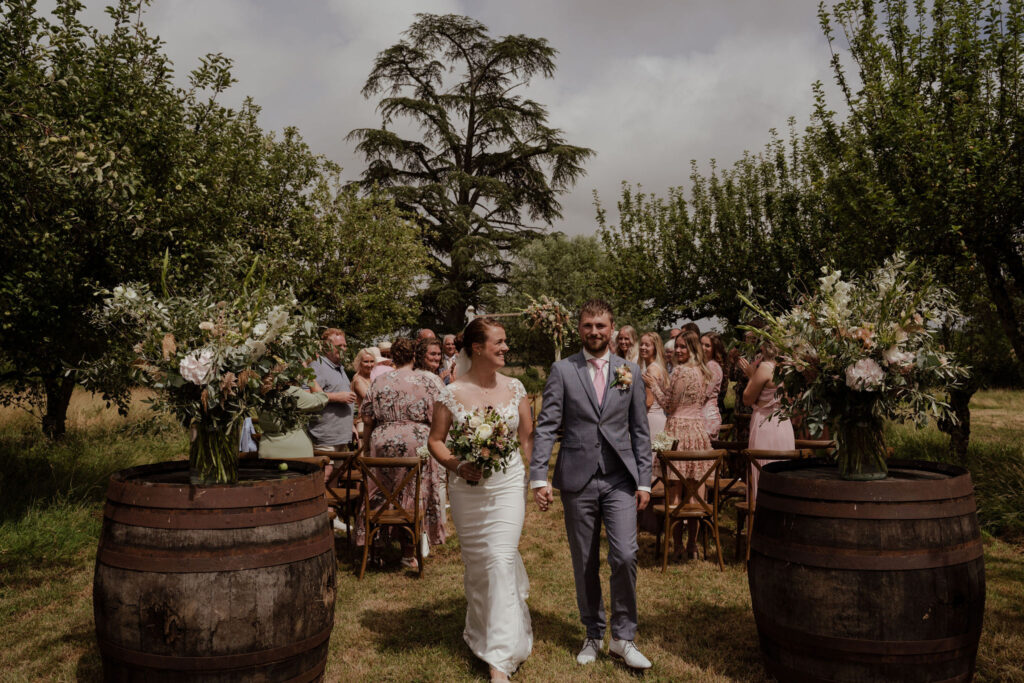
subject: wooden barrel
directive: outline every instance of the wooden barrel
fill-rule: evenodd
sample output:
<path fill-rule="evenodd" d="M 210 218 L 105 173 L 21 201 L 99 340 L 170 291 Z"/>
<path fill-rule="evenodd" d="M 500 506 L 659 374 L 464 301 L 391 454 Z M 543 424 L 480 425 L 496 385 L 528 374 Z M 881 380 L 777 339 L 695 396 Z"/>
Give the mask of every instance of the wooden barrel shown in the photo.
<path fill-rule="evenodd" d="M 328 518 L 322 471 L 312 465 L 293 463 L 282 473 L 276 461 L 254 461 L 241 464 L 238 485 L 190 487 L 186 462 L 169 462 L 123 470 L 111 476 L 94 578 L 94 617 L 106 681 L 166 682 L 313 681 L 322 680 L 334 617 L 336 566 L 333 535 Z"/>
<path fill-rule="evenodd" d="M 898 681 L 902 683 L 969 681 L 973 675 L 984 610 L 985 590 L 983 553 L 971 479 L 964 468 L 919 461 L 892 461 L 887 480 L 864 482 L 842 481 L 835 467 L 819 459 L 775 463 L 765 467 L 758 492 L 748 575 L 754 613 L 767 670 L 781 681 Z"/>

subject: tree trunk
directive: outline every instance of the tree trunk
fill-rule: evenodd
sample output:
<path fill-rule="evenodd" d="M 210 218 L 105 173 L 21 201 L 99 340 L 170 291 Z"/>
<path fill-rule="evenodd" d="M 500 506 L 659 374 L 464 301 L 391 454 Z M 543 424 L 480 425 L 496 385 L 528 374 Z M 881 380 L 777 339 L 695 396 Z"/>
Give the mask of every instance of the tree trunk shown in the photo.
<path fill-rule="evenodd" d="M 969 404 L 973 394 L 979 389 L 976 384 L 972 383 L 963 389 L 955 389 L 950 391 L 949 398 L 951 412 L 957 421 L 947 418 L 938 421 L 938 429 L 950 436 L 949 454 L 952 461 L 956 464 L 966 467 L 968 466 L 968 448 L 970 436 L 970 411 Z"/>
<path fill-rule="evenodd" d="M 995 307 L 1003 329 L 1006 334 L 1017 357 L 1018 363 L 1024 363 L 1024 337 L 1012 297 L 1007 288 L 1007 283 L 1000 264 L 994 254 L 978 250 L 977 257 L 984 272 L 991 300 Z"/>
<path fill-rule="evenodd" d="M 42 428 L 45 435 L 52 439 L 59 439 L 65 436 L 67 412 L 71 397 L 75 384 L 74 374 L 62 375 L 47 377 L 44 381 L 44 385 L 46 404 L 46 411 L 42 420 Z"/>

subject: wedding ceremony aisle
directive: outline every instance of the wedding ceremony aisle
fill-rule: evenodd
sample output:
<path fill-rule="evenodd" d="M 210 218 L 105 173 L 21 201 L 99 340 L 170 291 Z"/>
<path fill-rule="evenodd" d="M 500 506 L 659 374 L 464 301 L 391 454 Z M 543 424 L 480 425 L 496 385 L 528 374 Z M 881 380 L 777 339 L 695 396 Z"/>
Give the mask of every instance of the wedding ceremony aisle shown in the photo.
<path fill-rule="evenodd" d="M 152 420 L 144 408 L 134 408 L 126 424 L 97 400 L 77 394 L 69 414 L 75 429 L 69 443 L 48 452 L 49 466 L 33 448 L 28 422 L 11 409 L 0 409 L 0 445 L 4 459 L 4 493 L 17 501 L 17 489 L 27 488 L 36 500 L 19 519 L 0 524 L 0 665 L 4 681 L 100 681 L 102 676 L 92 613 L 93 570 L 107 476 L 115 469 L 179 456 L 184 445 L 179 432 Z M 430 553 L 422 579 L 400 568 L 397 545 L 391 550 L 384 570 L 368 570 L 362 582 L 356 578 L 343 535 L 336 542 L 339 556 L 335 621 L 325 681 L 486 681 L 486 668 L 474 658 L 461 638 L 465 606 L 457 535 Z M 722 537 L 727 563 L 722 573 L 711 560 L 674 563 L 662 574 L 652 535 L 641 534 L 637 585 L 640 621 L 637 642 L 654 664 L 646 681 L 765 681 L 745 572 L 732 559 L 732 535 Z M 581 637 L 561 505 L 556 495 L 555 507 L 543 514 L 530 502 L 520 549 L 532 582 L 529 601 L 535 639 L 533 652 L 513 681 L 635 681 L 634 675 L 605 656 L 584 669 L 573 662 Z M 1024 681 L 1020 660 L 1024 636 L 1024 546 L 985 537 L 987 599 L 976 681 Z M 1021 418 L 1006 413 L 1020 402 L 1017 392 L 985 392 L 978 397 L 976 435 L 978 443 L 1006 444 Z M 975 479 L 979 489 L 987 484 L 996 463 L 982 459 Z M 602 567 L 602 582 L 607 592 L 608 569 Z"/>

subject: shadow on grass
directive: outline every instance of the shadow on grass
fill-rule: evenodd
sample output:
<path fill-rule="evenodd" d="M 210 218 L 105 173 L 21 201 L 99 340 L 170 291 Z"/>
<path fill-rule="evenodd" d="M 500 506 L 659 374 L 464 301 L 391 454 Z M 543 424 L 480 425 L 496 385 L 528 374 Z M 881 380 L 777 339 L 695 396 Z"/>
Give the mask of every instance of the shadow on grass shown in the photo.
<path fill-rule="evenodd" d="M 461 637 L 464 621 L 465 600 L 460 598 L 452 597 L 440 600 L 409 606 L 363 612 L 359 617 L 360 624 L 373 633 L 376 649 L 404 654 L 417 649 L 435 649 L 440 646 L 453 656 L 472 656 Z"/>

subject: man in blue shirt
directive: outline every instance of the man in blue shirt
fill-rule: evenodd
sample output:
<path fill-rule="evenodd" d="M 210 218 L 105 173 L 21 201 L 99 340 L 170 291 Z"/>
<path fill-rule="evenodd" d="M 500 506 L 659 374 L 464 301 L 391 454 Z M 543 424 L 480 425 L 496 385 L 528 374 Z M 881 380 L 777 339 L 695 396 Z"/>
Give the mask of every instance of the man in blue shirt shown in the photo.
<path fill-rule="evenodd" d="M 322 335 L 324 351 L 310 366 L 316 374 L 316 381 L 328 397 L 328 403 L 319 417 L 311 420 L 308 426 L 308 433 L 316 448 L 323 450 L 335 450 L 347 446 L 353 439 L 353 405 L 357 395 L 351 390 L 348 377 L 342 364 L 342 358 L 347 348 L 347 344 L 344 332 L 336 328 L 328 328 Z"/>

